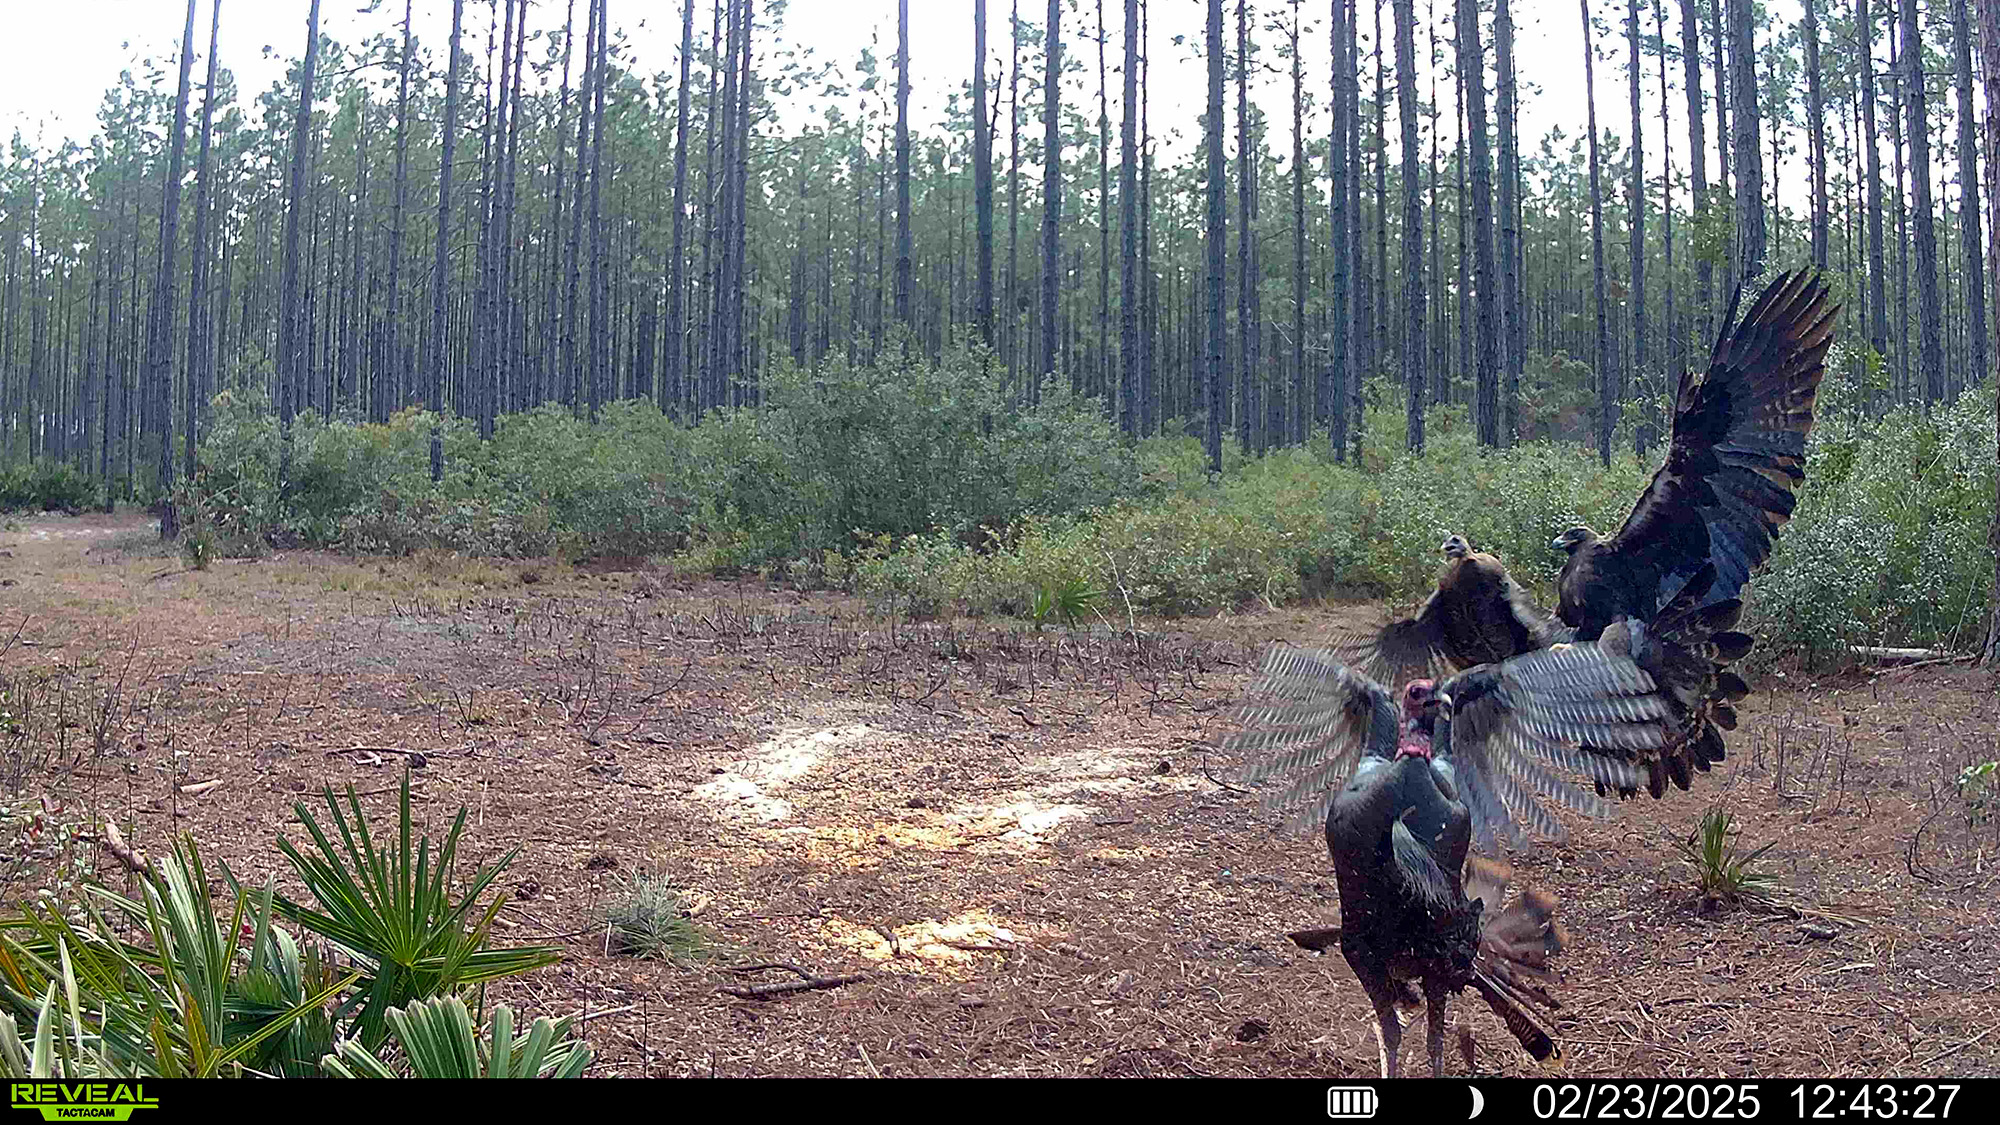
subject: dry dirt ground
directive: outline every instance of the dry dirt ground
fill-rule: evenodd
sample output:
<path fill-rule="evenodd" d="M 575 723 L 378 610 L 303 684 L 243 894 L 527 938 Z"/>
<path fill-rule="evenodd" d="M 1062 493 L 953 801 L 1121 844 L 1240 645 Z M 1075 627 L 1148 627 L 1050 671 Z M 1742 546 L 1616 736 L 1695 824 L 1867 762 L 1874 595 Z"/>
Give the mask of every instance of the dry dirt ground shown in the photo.
<path fill-rule="evenodd" d="M 744 583 L 687 582 L 655 569 L 425 558 L 385 561 L 300 553 L 191 572 L 147 543 L 142 517 L 15 517 L 0 536 L 0 613 L 9 683 L 67 683 L 65 702 L 44 691 L 37 737 L 12 739 L 0 797 L 60 800 L 67 819 L 119 817 L 139 846 L 157 850 L 185 831 L 244 876 L 289 876 L 270 841 L 323 786 L 350 787 L 387 824 L 404 755 L 359 746 L 422 751 L 416 808 L 434 833 L 469 808 L 469 858 L 488 862 L 517 844 L 498 939 L 560 944 L 564 963 L 496 990 L 533 1013 L 583 1013 L 602 1075 L 1368 1075 L 1375 1064 L 1367 1004 L 1342 959 L 1295 949 L 1287 931 L 1338 922 L 1334 880 L 1320 839 L 1275 834 L 1228 782 L 1237 764 L 1211 747 L 1268 641 L 1318 639 L 1341 608 L 1265 612 L 1074 633 L 986 621 L 915 625 L 869 617 L 855 600 Z M 2000 1074 L 1999 828 L 1974 819 L 1955 783 L 1961 767 L 1994 757 L 2000 702 L 1989 674 L 1948 666 L 1821 677 L 1763 674 L 1722 768 L 1660 802 L 1643 799 L 1515 860 L 1521 879 L 1554 887 L 1568 928 L 1560 1072 L 1577 1075 Z M 1779 914 L 1704 909 L 1677 845 L 1711 803 L 1727 805 L 1796 910 Z M 670 878 L 715 947 L 710 963 L 689 967 L 607 953 L 601 909 L 637 872 Z M 1486 1073 L 1534 1072 L 1496 1020 L 1467 996 L 1456 1001 Z M 789 974 L 727 970 L 771 961 L 860 982 L 760 1001 L 718 991 Z M 33 891 L 33 872 L 15 866 L 8 899 Z M 102 879 L 126 878 L 109 856 L 95 857 Z M 71 708 L 59 742 L 47 707 Z"/>

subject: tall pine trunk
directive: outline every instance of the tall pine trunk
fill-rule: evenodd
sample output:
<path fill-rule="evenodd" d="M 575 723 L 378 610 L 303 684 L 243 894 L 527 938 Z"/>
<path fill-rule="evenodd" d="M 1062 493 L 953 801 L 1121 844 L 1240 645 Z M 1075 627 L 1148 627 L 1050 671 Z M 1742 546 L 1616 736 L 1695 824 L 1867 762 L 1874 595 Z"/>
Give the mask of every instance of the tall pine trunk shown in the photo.
<path fill-rule="evenodd" d="M 981 343 L 989 349 L 994 346 L 993 214 L 992 123 L 988 111 L 987 54 L 987 0 L 975 0 L 974 121 L 974 169 L 976 265 L 974 321 Z M 1127 160 L 1130 159 L 1128 138 Z M 1130 84 L 1128 61 L 1128 89 Z"/>
<path fill-rule="evenodd" d="M 1643 394 L 1650 365 L 1645 283 L 1645 224 L 1647 204 L 1644 170 L 1644 134 L 1641 100 L 1641 68 L 1639 22 L 1639 0 L 1628 0 L 1628 79 L 1632 132 L 1629 147 L 1630 172 L 1628 202 L 1629 299 L 1631 312 L 1632 357 L 1631 368 L 1636 393 Z"/>
<path fill-rule="evenodd" d="M 1019 394 L 1021 301 L 1018 285 L 1018 258 L 1020 226 L 1020 111 L 1019 82 L 1021 70 L 1021 21 L 1019 15 L 1019 0 L 1013 0 L 1010 18 L 1011 57 L 1009 75 L 1010 129 L 1009 238 L 1006 295 L 1008 381 L 1013 393 Z"/>
<path fill-rule="evenodd" d="M 1685 334 L 1680 327 L 1676 302 L 1677 275 L 1674 265 L 1674 224 L 1673 185 L 1674 169 L 1670 114 L 1669 68 L 1667 54 L 1667 24 L 1663 0 L 1653 0 L 1656 31 L 1660 48 L 1660 117 L 1662 144 L 1662 228 L 1661 239 L 1664 286 L 1664 308 L 1662 322 L 1662 387 L 1677 374 L 1684 359 Z M 1653 431 L 1650 409 L 1647 424 L 1641 427 L 1638 453 L 1643 460 Z M 1694 157 L 1698 164 L 1701 155 L 1698 151 Z"/>
<path fill-rule="evenodd" d="M 156 396 L 157 428 L 161 440 L 158 481 L 162 501 L 160 534 L 163 541 L 178 537 L 178 519 L 174 496 L 175 468 L 173 455 L 174 297 L 176 293 L 180 192 L 184 164 L 196 7 L 196 0 L 188 0 L 185 27 L 181 42 L 178 83 L 167 172 L 162 194 L 160 252 L 148 332 L 147 373 Z M 42 430 L 42 421 L 36 418 L 34 433 Z M 39 408 L 31 399 L 30 410 Z"/>
<path fill-rule="evenodd" d="M 680 416 L 686 395 L 685 376 L 687 258 L 686 235 L 686 201 L 691 60 L 693 43 L 693 17 L 695 0 L 683 0 L 683 19 L 675 133 L 672 254 L 669 266 L 666 333 L 663 357 L 664 376 L 663 405 L 673 416 Z"/>
<path fill-rule="evenodd" d="M 1764 269 L 1767 241 L 1764 203 L 1760 116 L 1755 64 L 1754 0 L 1725 0 L 1730 30 L 1730 99 L 1734 131 L 1732 149 L 1736 207 L 1736 268 L 1739 279 L 1746 284 Z"/>
<path fill-rule="evenodd" d="M 1420 149 L 1416 93 L 1414 0 L 1395 0 L 1395 48 L 1398 95 L 1398 114 L 1401 131 L 1401 170 L 1403 194 L 1402 239 L 1402 263 L 1404 292 L 1402 358 L 1406 395 L 1406 447 L 1413 452 L 1423 452 L 1427 378 L 1425 362 L 1429 351 L 1424 329 L 1426 317 L 1421 198 Z M 1503 123 L 1503 137 L 1511 133 L 1511 127 Z M 1502 98 L 1502 113 L 1507 112 Z"/>
<path fill-rule="evenodd" d="M 1348 130 L 1350 81 L 1341 74 L 1349 57 L 1347 45 L 1352 32 L 1346 18 L 1346 0 L 1332 0 L 1330 28 L 1330 88 L 1332 132 L 1328 147 L 1330 188 L 1329 207 L 1330 309 L 1329 355 L 1316 404 L 1317 414 L 1328 424 L 1330 453 L 1336 462 L 1345 462 L 1348 454 L 1348 387 L 1353 374 L 1350 365 L 1351 250 L 1350 181 L 1354 171 L 1349 163 Z"/>
<path fill-rule="evenodd" d="M 1819 42 L 1818 0 L 1803 0 L 1804 22 L 1802 37 L 1804 42 L 1807 88 L 1808 151 L 1812 178 L 1812 207 L 1810 233 L 1811 256 L 1815 267 L 1823 271 L 1827 268 L 1829 248 L 1829 227 L 1824 110 Z"/>
<path fill-rule="evenodd" d="M 564 303 L 561 319 L 561 343 L 562 401 L 575 412 L 587 402 L 583 365 L 580 355 L 579 325 L 581 318 L 584 220 L 586 216 L 584 193 L 591 122 L 591 96 L 595 74 L 595 59 L 599 32 L 596 0 L 587 0 L 587 28 L 582 77 L 578 93 L 578 118 L 575 143 L 576 162 L 572 174 L 570 224 L 567 246 L 567 264 Z"/>
<path fill-rule="evenodd" d="M 1988 357 L 1988 291 L 1986 280 L 1979 192 L 1979 161 L 1973 100 L 1972 52 L 1966 0 L 1953 0 L 1951 13 L 1957 95 L 1959 181 L 1961 185 L 1960 230 L 1966 288 L 1968 377 L 1961 381 L 1963 385 L 1973 385 L 1986 378 Z M 1989 152 L 1988 163 L 1992 163 L 1996 154 Z"/>
<path fill-rule="evenodd" d="M 1706 224 L 1710 200 L 1706 168 L 1707 155 L 1704 131 L 1704 102 L 1702 91 L 1700 44 L 1694 0 L 1680 0 L 1682 23 L 1682 48 L 1687 105 L 1692 223 L 1698 231 Z M 1711 334 L 1709 324 L 1705 317 L 1713 313 L 1713 263 L 1707 255 L 1696 258 L 1696 284 L 1703 315 L 1698 336 L 1705 339 Z"/>
<path fill-rule="evenodd" d="M 205 83 L 196 178 L 195 223 L 191 245 L 191 266 L 187 344 L 184 436 L 184 471 L 191 486 L 196 472 L 200 394 L 208 349 L 206 304 L 210 265 L 210 228 L 212 123 L 216 91 L 220 0 L 212 0 L 211 31 Z"/>
<path fill-rule="evenodd" d="M 1041 275 L 1041 344 L 1031 401 L 1040 401 L 1040 382 L 1056 374 L 1059 337 L 1057 297 L 1061 265 L 1059 257 L 1060 215 L 1062 184 L 1060 101 L 1061 49 L 1060 20 L 1062 0 L 1049 0 L 1045 45 L 1044 107 L 1044 158 Z"/>
<path fill-rule="evenodd" d="M 297 394 L 305 374 L 301 371 L 307 328 L 303 307 L 303 276 L 299 256 L 302 217 L 307 208 L 306 182 L 311 146 L 311 112 L 318 55 L 318 26 L 319 0 L 313 0 L 308 16 L 308 41 L 297 112 L 294 121 L 293 148 L 288 178 L 281 272 L 282 305 L 278 347 L 277 394 L 281 439 L 279 488 L 287 486 L 291 460 L 291 424 L 297 410 Z"/>
<path fill-rule="evenodd" d="M 592 271 L 590 306 L 591 324 L 589 375 L 590 403 L 593 413 L 599 410 L 613 393 L 610 368 L 611 312 L 609 305 L 606 237 L 603 224 L 602 202 L 605 92 L 608 61 L 608 0 L 596 0 L 598 30 L 597 57 L 592 88 L 593 95 L 591 140 L 590 211 Z"/>
<path fill-rule="evenodd" d="M 897 213 L 894 295 L 894 314 L 898 324 L 914 329 L 911 319 L 912 254 L 910 172 L 910 145 L 908 129 L 909 77 L 909 0 L 898 0 L 898 31 L 896 95 L 897 111 L 895 140 Z"/>
<path fill-rule="evenodd" d="M 430 434 L 430 466 L 432 483 L 441 482 L 443 470 L 442 416 L 450 350 L 447 328 L 451 191 L 453 164 L 455 158 L 460 70 L 459 42 L 462 29 L 463 0 L 453 0 L 452 30 L 448 44 L 449 59 L 444 119 L 442 123 L 442 152 L 439 173 L 439 197 L 432 288 L 433 302 L 428 407 L 432 414 Z"/>
<path fill-rule="evenodd" d="M 1925 407 L 1944 399 L 1945 390 L 1937 252 L 1932 197 L 1927 99 L 1922 65 L 1923 53 L 1915 0 L 1901 0 L 1902 60 L 1904 67 L 1903 105 L 1907 116 L 1910 152 L 1912 242 L 1915 252 L 1919 337 L 1919 372 L 1923 381 Z"/>
<path fill-rule="evenodd" d="M 2000 101 L 1989 93 L 2000 89 L 2000 5 L 1981 0 L 1977 7 L 1981 83 L 1989 94 L 1986 100 L 1983 127 L 1987 156 L 1984 185 L 1986 204 L 1993 212 L 1986 217 L 1986 265 L 1990 272 L 1985 280 L 1993 290 L 2000 291 L 2000 158 Z M 1994 584 L 1991 597 L 1992 609 L 1981 663 L 1989 669 L 2000 664 L 2000 480 L 1996 480 L 1995 511 L 1988 542 L 1994 553 Z M 2000 404 L 1996 404 L 1996 440 L 2000 440 Z M 1992 373 L 1980 371 L 1981 377 L 1989 377 Z M 1992 346 L 1997 341 L 1987 340 L 1982 343 Z M 2000 347 L 1989 354 L 2000 355 Z"/>
<path fill-rule="evenodd" d="M 1611 450 L 1620 406 L 1610 352 L 1606 303 L 1607 281 L 1604 256 L 1601 171 L 1594 91 L 1594 49 L 1592 44 L 1589 0 L 1580 0 L 1583 25 L 1587 107 L 1593 291 L 1596 336 L 1595 365 L 1599 395 L 1599 421 L 1598 444 L 1600 461 L 1607 468 L 1610 464 Z"/>
<path fill-rule="evenodd" d="M 1518 97 L 1514 58 L 1514 29 L 1508 0 L 1495 0 L 1495 22 L 1499 164 L 1499 233 L 1502 385 L 1500 389 L 1500 443 L 1511 446 L 1517 439 L 1519 424 L 1519 385 L 1525 357 L 1525 333 L 1520 219 L 1523 206 L 1517 141 Z M 1414 165 L 1406 165 L 1406 176 L 1414 177 Z"/>
<path fill-rule="evenodd" d="M 1472 211 L 1476 333 L 1475 420 L 1479 444 L 1490 447 L 1499 445 L 1498 390 L 1499 343 L 1498 336 L 1498 307 L 1493 240 L 1492 162 L 1488 142 L 1488 128 L 1484 80 L 1484 55 L 1480 37 L 1477 0 L 1458 0 L 1457 36 L 1460 68 L 1465 77 Z"/>
<path fill-rule="evenodd" d="M 1867 334 L 1874 353 L 1886 361 L 1888 353 L 1887 303 L 1881 166 L 1879 150 L 1873 48 L 1875 26 L 1868 9 L 1868 0 L 1856 0 L 1857 52 L 1865 138 L 1868 285 L 1867 298 Z"/>
<path fill-rule="evenodd" d="M 1208 93 L 1204 140 L 1206 182 L 1204 311 L 1206 320 L 1203 372 L 1206 413 L 1205 444 L 1211 475 L 1222 472 L 1223 397 L 1225 342 L 1224 292 L 1226 261 L 1226 221 L 1224 144 L 1223 0 L 1208 0 L 1205 46 L 1207 51 Z"/>
<path fill-rule="evenodd" d="M 1238 236 L 1237 321 L 1241 352 L 1235 408 L 1237 441 L 1245 456 L 1256 450 L 1259 336 L 1255 316 L 1258 276 L 1254 220 L 1256 195 L 1255 145 L 1248 91 L 1250 41 L 1248 0 L 1237 0 L 1238 215 L 1240 232 Z"/>
<path fill-rule="evenodd" d="M 1310 349 L 1307 342 L 1305 317 L 1308 270 L 1306 230 L 1305 185 L 1307 180 L 1303 75 L 1301 49 L 1301 0 L 1292 0 L 1293 14 L 1289 29 L 1292 69 L 1293 150 L 1291 163 L 1294 221 L 1293 237 L 1294 267 L 1292 282 L 1293 313 L 1291 414 L 1288 441 L 1299 446 L 1306 444 L 1311 416 L 1308 410 L 1308 378 Z"/>
<path fill-rule="evenodd" d="M 1137 139 L 1140 32 L 1138 0 L 1125 0 L 1124 52 L 1119 202 L 1120 206 L 1121 265 L 1120 278 L 1120 383 L 1118 397 L 1120 430 L 1129 440 L 1139 435 L 1139 414 L 1135 401 L 1140 386 L 1139 375 L 1139 231 Z M 984 234 L 990 238 L 990 213 L 983 213 L 989 229 Z M 990 192 L 985 206 L 990 210 Z"/>

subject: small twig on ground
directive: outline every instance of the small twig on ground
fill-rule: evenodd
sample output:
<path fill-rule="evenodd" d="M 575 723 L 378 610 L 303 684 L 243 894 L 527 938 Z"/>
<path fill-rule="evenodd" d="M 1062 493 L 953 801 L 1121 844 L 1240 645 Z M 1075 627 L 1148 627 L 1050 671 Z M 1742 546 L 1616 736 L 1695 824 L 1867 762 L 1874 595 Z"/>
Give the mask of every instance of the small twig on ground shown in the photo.
<path fill-rule="evenodd" d="M 1209 769 L 1204 759 L 1201 771 L 1203 776 L 1212 783 L 1227 791 L 1242 794 L 1248 794 L 1250 790 L 1232 785 L 1217 778 Z"/>
<path fill-rule="evenodd" d="M 218 778 L 207 781 L 193 784 L 176 786 L 177 791 L 183 795 L 194 796 L 208 792 L 224 784 L 226 779 Z"/>
<path fill-rule="evenodd" d="M 1923 1067 L 1943 1059 L 1980 1042 L 1995 1030 L 2000 1029 L 2000 1025 L 1994 1025 L 1970 1039 L 1964 1041 L 1955 1046 L 1920 1061 L 1916 1066 Z"/>
<path fill-rule="evenodd" d="M 840 987 L 867 979 L 866 973 L 833 977 L 816 977 L 803 980 L 748 986 L 740 988 L 722 987 L 718 991 L 741 998 L 763 999 L 797 992 Z"/>
<path fill-rule="evenodd" d="M 429 753 L 396 747 L 358 745 L 353 747 L 332 749 L 325 752 L 328 756 L 355 753 L 380 754 L 393 754 L 405 756 L 410 759 L 413 766 L 420 766 L 428 761 Z"/>
<path fill-rule="evenodd" d="M 726 971 L 746 975 L 751 973 L 776 969 L 788 970 L 803 979 L 813 979 L 813 974 L 797 966 L 787 963 L 767 962 L 744 966 L 724 966 Z"/>

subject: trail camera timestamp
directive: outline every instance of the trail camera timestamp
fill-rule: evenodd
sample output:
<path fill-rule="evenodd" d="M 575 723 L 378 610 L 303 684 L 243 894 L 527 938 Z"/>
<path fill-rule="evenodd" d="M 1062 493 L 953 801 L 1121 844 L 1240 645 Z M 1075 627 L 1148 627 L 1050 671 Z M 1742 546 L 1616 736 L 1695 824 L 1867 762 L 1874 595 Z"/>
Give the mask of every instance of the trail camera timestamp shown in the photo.
<path fill-rule="evenodd" d="M 1801 1083 L 1793 1086 L 1788 1095 L 1799 1121 L 1851 1120 L 1862 1121 L 1949 1121 L 1961 1088 L 1959 1084 L 1877 1082 L 1873 1083 Z"/>
<path fill-rule="evenodd" d="M 1534 1086 L 1529 1110 L 1536 1119 L 1547 1121 L 1636 1120 L 1667 1121 L 1950 1121 L 1963 1086 L 1955 1083 L 1850 1081 L 1693 1083 L 1651 1081 L 1616 1083 L 1545 1083 Z"/>

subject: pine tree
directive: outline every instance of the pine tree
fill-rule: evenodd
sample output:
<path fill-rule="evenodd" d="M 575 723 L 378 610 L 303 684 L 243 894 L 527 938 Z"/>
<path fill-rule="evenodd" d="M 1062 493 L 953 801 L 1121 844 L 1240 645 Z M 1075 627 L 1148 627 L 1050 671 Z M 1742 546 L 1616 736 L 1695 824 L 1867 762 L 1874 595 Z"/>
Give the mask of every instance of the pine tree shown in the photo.
<path fill-rule="evenodd" d="M 1399 121 L 1401 128 L 1401 172 L 1403 192 L 1402 241 L 1402 264 L 1404 288 L 1402 363 L 1406 394 L 1406 448 L 1421 453 L 1425 444 L 1424 415 L 1428 379 L 1425 368 L 1428 346 L 1425 336 L 1425 288 L 1422 228 L 1420 157 L 1416 89 L 1413 0 L 1396 0 L 1394 17 Z M 1511 129 L 1503 123 L 1503 137 Z M 1502 114 L 1507 113 L 1503 97 Z"/>
<path fill-rule="evenodd" d="M 1500 444 L 1498 405 L 1499 329 L 1493 237 L 1492 162 L 1487 141 L 1488 129 L 1484 83 L 1484 54 L 1481 44 L 1476 0 L 1458 0 L 1458 48 L 1460 69 L 1465 78 L 1469 140 L 1476 327 L 1475 424 L 1480 444 L 1490 447 Z"/>
<path fill-rule="evenodd" d="M 1917 280 L 1919 336 L 1919 364 L 1926 407 L 1943 400 L 1946 395 L 1937 253 L 1932 196 L 1927 99 L 1922 63 L 1923 51 L 1918 26 L 1916 0 L 1901 0 L 1904 83 L 1904 108 L 1907 115 L 1910 148 L 1911 218 Z"/>
<path fill-rule="evenodd" d="M 176 97 L 168 167 L 162 195 L 159 266 L 153 293 L 148 335 L 147 376 L 156 396 L 157 428 L 161 441 L 158 479 L 164 500 L 160 528 L 162 540 L 178 538 L 177 508 L 172 492 L 175 478 L 173 451 L 173 365 L 174 335 L 172 325 L 176 289 L 181 180 L 184 160 L 196 9 L 196 0 L 188 0 L 179 61 L 179 81 Z M 30 434 L 40 434 L 44 425 L 38 420 Z"/>
<path fill-rule="evenodd" d="M 1225 353 L 1224 281 L 1226 257 L 1226 223 L 1224 146 L 1223 7 L 1222 0 L 1208 0 L 1206 40 L 1208 75 L 1208 96 L 1205 122 L 1206 194 L 1204 307 L 1206 318 L 1203 370 L 1206 414 L 1206 448 L 1211 475 L 1222 471 L 1223 381 L 1226 376 Z M 1057 4 L 1051 1 L 1052 25 Z"/>
<path fill-rule="evenodd" d="M 429 395 L 427 405 L 433 416 L 430 431 L 430 465 L 433 484 L 442 480 L 443 466 L 442 417 L 450 351 L 447 329 L 447 307 L 452 175 L 456 144 L 460 64 L 459 46 L 463 19 L 463 0 L 453 0 L 452 30 L 448 44 L 449 59 L 444 120 L 442 124 L 442 155 L 439 170 L 439 198 L 432 289 L 433 295 Z"/>
<path fill-rule="evenodd" d="M 1589 0 L 1579 0 L 1584 32 L 1583 41 L 1587 106 L 1592 270 L 1596 336 L 1595 367 L 1599 396 L 1598 450 L 1601 463 L 1609 467 L 1613 437 L 1618 423 L 1620 404 L 1610 351 L 1606 305 L 1607 284 L 1603 240 L 1603 215 L 1599 143 L 1595 112 L 1594 61 Z"/>
<path fill-rule="evenodd" d="M 1041 346 L 1034 396 L 1039 401 L 1039 382 L 1056 374 L 1059 338 L 1058 309 L 1060 214 L 1062 191 L 1062 141 L 1060 127 L 1061 36 L 1060 31 L 1061 0 L 1049 0 L 1046 36 L 1043 116 L 1045 129 L 1041 282 Z"/>

